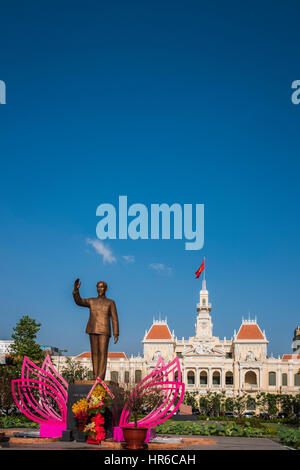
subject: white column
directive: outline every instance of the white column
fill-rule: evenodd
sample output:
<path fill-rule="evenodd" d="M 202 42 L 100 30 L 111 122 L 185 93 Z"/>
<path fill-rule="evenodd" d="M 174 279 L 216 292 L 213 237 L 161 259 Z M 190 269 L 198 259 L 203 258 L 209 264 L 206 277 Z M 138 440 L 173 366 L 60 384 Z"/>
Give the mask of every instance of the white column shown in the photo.
<path fill-rule="evenodd" d="M 292 370 L 292 366 L 290 363 L 289 368 L 289 387 L 293 387 L 293 377 Z"/>
<path fill-rule="evenodd" d="M 223 390 L 225 387 L 225 376 L 224 365 L 221 370 L 221 386 Z"/>
<path fill-rule="evenodd" d="M 196 389 L 199 389 L 200 385 L 199 374 L 199 368 L 200 367 L 196 366 L 196 370 L 195 375 L 196 373 L 195 382 Z"/>
<path fill-rule="evenodd" d="M 208 386 L 210 390 L 212 387 L 212 371 L 210 366 L 209 365 L 208 372 Z"/>
<path fill-rule="evenodd" d="M 239 379 L 240 389 L 242 389 L 242 378 L 243 370 L 240 365 L 239 371 L 240 375 Z"/>
<path fill-rule="evenodd" d="M 110 360 L 107 360 L 107 364 L 105 376 L 105 380 L 110 380 Z"/>
<path fill-rule="evenodd" d="M 124 367 L 123 360 L 124 359 L 121 359 L 120 364 L 120 382 L 123 383 L 124 381 L 124 372 L 123 365 Z"/>
<path fill-rule="evenodd" d="M 259 370 L 259 386 L 261 390 L 263 385 L 262 382 L 262 367 L 260 367 Z"/>
<path fill-rule="evenodd" d="M 133 365 L 130 365 L 130 383 L 133 384 L 134 380 L 134 372 Z"/>

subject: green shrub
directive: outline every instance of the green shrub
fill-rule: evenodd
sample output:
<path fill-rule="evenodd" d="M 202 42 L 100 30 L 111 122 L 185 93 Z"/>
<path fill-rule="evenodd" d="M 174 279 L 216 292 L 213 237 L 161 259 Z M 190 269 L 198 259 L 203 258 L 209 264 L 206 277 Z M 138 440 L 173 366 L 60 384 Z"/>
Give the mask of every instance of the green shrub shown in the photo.
<path fill-rule="evenodd" d="M 223 423 L 219 423 L 210 422 L 206 423 L 184 422 L 167 422 L 160 424 L 156 429 L 157 434 L 173 434 L 184 435 L 221 436 L 239 436 L 258 437 L 262 437 L 266 434 L 265 429 L 260 429 L 252 427 L 249 421 L 242 425 L 237 424 L 233 422 Z"/>
<path fill-rule="evenodd" d="M 25 416 L 21 414 L 22 415 L 14 415 L 2 416 L 0 419 L 0 427 L 6 428 L 38 428 L 39 424 L 32 421 L 28 418 Z"/>
<path fill-rule="evenodd" d="M 278 435 L 280 438 L 281 442 L 282 442 L 287 445 L 294 447 L 298 449 L 300 448 L 300 428 L 296 429 L 289 428 L 285 427 L 280 427 L 278 431 Z"/>

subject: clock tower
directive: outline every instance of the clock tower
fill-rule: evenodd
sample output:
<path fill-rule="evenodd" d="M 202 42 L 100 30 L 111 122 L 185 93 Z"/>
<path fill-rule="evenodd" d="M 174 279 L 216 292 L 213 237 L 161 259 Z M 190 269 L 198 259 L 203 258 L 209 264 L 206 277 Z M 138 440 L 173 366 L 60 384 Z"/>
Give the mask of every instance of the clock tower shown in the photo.
<path fill-rule="evenodd" d="M 200 292 L 200 300 L 197 306 L 197 310 L 198 314 L 197 318 L 195 339 L 201 339 L 206 340 L 212 338 L 212 332 L 213 326 L 211 318 L 210 312 L 212 308 L 211 304 L 209 302 L 209 293 L 206 288 L 206 281 L 207 280 L 203 279 L 202 284 L 202 288 Z"/>

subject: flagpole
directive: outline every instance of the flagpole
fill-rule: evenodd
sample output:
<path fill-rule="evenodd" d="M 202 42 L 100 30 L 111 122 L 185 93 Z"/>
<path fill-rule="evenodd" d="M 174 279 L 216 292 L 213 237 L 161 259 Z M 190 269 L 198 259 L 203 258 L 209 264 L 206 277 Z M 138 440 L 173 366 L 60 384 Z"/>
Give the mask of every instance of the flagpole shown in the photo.
<path fill-rule="evenodd" d="M 204 280 L 206 280 L 205 273 L 206 269 L 205 260 L 205 256 L 204 259 Z"/>

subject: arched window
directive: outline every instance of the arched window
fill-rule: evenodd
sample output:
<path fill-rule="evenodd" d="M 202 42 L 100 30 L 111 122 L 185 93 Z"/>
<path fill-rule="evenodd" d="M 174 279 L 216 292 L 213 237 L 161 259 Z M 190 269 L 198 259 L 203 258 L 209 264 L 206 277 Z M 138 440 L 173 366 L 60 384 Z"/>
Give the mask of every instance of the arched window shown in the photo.
<path fill-rule="evenodd" d="M 231 371 L 227 371 L 229 372 L 226 372 L 225 379 L 225 384 L 231 386 L 229 385 L 233 385 L 233 373 Z"/>
<path fill-rule="evenodd" d="M 276 386 L 276 373 L 274 372 L 269 372 L 269 386 Z"/>
<path fill-rule="evenodd" d="M 300 374 L 299 372 L 295 374 L 294 377 L 294 385 L 296 386 L 300 386 Z"/>
<path fill-rule="evenodd" d="M 140 382 L 142 378 L 142 374 L 141 370 L 136 370 L 135 373 L 135 383 L 139 383 Z"/>
<path fill-rule="evenodd" d="M 282 376 L 282 386 L 287 386 L 287 373 L 283 373 Z"/>
<path fill-rule="evenodd" d="M 203 299 L 202 301 L 202 305 L 205 306 L 206 304 L 206 299 Z"/>
<path fill-rule="evenodd" d="M 124 381 L 127 385 L 129 383 L 129 379 L 130 375 L 129 377 L 129 371 L 125 371 L 124 377 Z"/>
<path fill-rule="evenodd" d="M 118 372 L 116 371 L 111 371 L 111 381 L 118 383 Z"/>
<path fill-rule="evenodd" d="M 220 373 L 217 371 L 216 370 L 213 374 L 213 378 L 212 376 L 213 381 L 213 385 L 218 385 L 216 386 L 220 385 Z"/>
<path fill-rule="evenodd" d="M 201 371 L 200 376 L 200 385 L 203 386 L 207 385 L 207 372 L 205 371 Z"/>
<path fill-rule="evenodd" d="M 188 386 L 189 385 L 194 385 L 195 383 L 195 375 L 193 371 L 189 371 L 187 375 Z"/>
<path fill-rule="evenodd" d="M 175 381 L 178 381 L 178 373 L 176 370 L 174 377 Z"/>
<path fill-rule="evenodd" d="M 253 371 L 247 371 L 245 375 L 245 379 L 244 380 L 246 385 L 257 385 L 257 377 L 255 372 Z"/>

